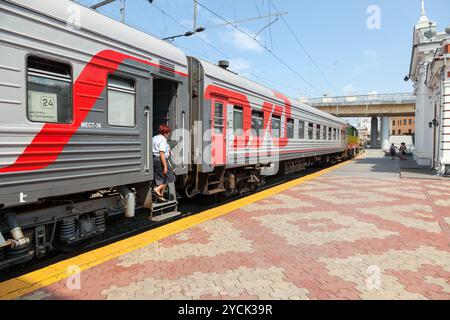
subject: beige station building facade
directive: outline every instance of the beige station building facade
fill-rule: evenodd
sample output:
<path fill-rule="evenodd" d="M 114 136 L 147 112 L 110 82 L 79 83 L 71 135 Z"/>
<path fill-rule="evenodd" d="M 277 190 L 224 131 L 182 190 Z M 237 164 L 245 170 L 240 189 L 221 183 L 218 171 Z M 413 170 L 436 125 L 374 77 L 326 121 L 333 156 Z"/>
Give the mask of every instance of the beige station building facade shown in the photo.
<path fill-rule="evenodd" d="M 412 135 L 414 135 L 415 131 L 415 117 L 392 117 L 390 118 L 391 124 L 391 129 L 390 127 L 391 136 Z"/>

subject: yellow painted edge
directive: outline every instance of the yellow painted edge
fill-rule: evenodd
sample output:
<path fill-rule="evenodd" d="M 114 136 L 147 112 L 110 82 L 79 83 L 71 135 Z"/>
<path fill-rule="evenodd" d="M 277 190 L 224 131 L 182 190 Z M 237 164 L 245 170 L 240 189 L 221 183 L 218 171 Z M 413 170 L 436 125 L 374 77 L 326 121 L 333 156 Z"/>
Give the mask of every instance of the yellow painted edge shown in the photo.
<path fill-rule="evenodd" d="M 306 176 L 285 183 L 223 205 L 160 227 L 97 249 L 63 261 L 58 262 L 42 269 L 34 271 L 25 275 L 0 283 L 0 300 L 14 299 L 32 292 L 66 278 L 71 275 L 68 271 L 68 267 L 75 266 L 81 271 L 85 270 L 116 258 L 149 245 L 150 244 L 193 227 L 231 212 L 242 207 L 276 194 L 280 193 L 290 188 L 312 180 L 350 163 L 352 161 L 348 161 Z"/>

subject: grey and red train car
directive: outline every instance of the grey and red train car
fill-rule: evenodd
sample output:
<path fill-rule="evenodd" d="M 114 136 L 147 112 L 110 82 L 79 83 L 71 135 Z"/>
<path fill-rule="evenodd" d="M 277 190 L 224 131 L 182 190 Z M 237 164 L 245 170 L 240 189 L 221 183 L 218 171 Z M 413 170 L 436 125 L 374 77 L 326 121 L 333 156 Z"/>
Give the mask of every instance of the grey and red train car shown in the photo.
<path fill-rule="evenodd" d="M 132 219 L 135 208 L 145 207 L 152 211 L 151 184 L 153 177 L 151 139 L 160 124 L 166 123 L 174 130 L 170 142 L 173 147 L 177 189 L 186 196 L 240 193 L 253 190 L 263 183 L 265 176 L 298 171 L 313 163 L 337 161 L 348 156 L 348 125 L 343 121 L 244 78 L 221 67 L 186 55 L 174 46 L 68 0 L 1 0 L 0 8 L 0 269 L 19 264 L 34 257 L 41 257 L 51 250 L 74 245 L 105 232 L 107 217 L 124 213 Z"/>

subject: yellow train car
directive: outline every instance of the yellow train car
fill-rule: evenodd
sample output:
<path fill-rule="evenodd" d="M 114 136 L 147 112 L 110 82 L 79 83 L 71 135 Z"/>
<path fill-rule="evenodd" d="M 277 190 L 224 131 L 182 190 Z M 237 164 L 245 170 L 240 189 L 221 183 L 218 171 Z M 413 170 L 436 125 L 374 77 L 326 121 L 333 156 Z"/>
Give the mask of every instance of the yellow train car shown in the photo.
<path fill-rule="evenodd" d="M 360 150 L 360 141 L 359 134 L 358 130 L 354 127 L 350 125 L 347 128 L 347 151 L 350 158 L 352 158 L 358 154 Z"/>

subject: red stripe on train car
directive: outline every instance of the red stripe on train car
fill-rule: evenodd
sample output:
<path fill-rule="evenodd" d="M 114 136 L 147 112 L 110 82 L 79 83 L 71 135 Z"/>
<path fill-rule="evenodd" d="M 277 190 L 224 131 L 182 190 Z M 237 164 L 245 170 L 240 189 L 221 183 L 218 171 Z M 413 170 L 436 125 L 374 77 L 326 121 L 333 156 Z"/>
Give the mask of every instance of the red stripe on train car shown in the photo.
<path fill-rule="evenodd" d="M 9 166 L 0 169 L 0 173 L 5 173 L 25 171 L 31 171 L 44 169 L 55 162 L 87 116 L 99 98 L 106 86 L 106 81 L 108 74 L 116 71 L 124 60 L 129 59 L 148 65 L 155 67 L 161 67 L 157 64 L 114 51 L 110 50 L 106 50 L 100 52 L 92 58 L 82 71 L 73 87 L 73 101 L 74 111 L 73 122 L 70 124 L 62 124 L 46 123 L 32 141 L 14 163 Z M 176 73 L 182 76 L 188 75 L 177 71 Z M 98 84 L 102 84 L 101 86 L 95 85 L 89 85 L 93 83 Z"/>

